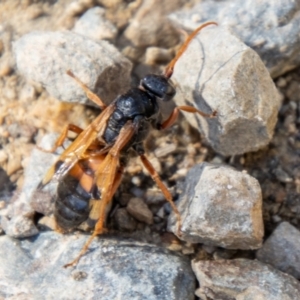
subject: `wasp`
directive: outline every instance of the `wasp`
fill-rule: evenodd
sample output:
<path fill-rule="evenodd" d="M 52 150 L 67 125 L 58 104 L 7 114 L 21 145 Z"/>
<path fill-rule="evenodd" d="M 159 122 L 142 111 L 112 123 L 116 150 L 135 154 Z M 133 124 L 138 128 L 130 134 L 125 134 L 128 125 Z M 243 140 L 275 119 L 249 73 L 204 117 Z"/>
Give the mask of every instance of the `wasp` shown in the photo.
<path fill-rule="evenodd" d="M 214 22 L 207 22 L 198 27 L 187 39 L 183 44 L 172 61 L 168 64 L 162 75 L 148 74 L 141 80 L 139 86 L 132 88 L 124 94 L 119 96 L 108 106 L 70 71 L 66 71 L 83 89 L 89 99 L 99 106 L 102 111 L 86 129 L 82 129 L 70 123 L 63 131 L 50 151 L 53 152 L 64 143 L 69 131 L 75 132 L 77 135 L 73 142 L 65 149 L 56 162 L 48 171 L 38 187 L 40 189 L 44 187 L 52 180 L 58 180 L 58 185 L 54 213 L 55 220 L 60 231 L 69 231 L 86 221 L 94 230 L 77 257 L 71 262 L 65 265 L 65 267 L 76 265 L 87 250 L 93 239 L 106 231 L 105 226 L 106 218 L 111 205 L 112 199 L 121 181 L 126 163 L 126 153 L 130 147 L 135 151 L 152 178 L 158 186 L 176 214 L 179 234 L 181 223 L 180 215 L 169 191 L 162 181 L 152 165 L 145 155 L 143 143 L 152 127 L 159 130 L 168 128 L 174 124 L 180 111 L 195 113 L 208 118 L 214 117 L 216 113 L 207 114 L 191 106 L 179 106 L 175 108 L 167 119 L 163 121 L 159 107 L 158 101 L 170 101 L 175 95 L 176 91 L 170 80 L 177 61 L 184 52 L 193 38 L 205 27 L 212 24 L 218 25 Z"/>

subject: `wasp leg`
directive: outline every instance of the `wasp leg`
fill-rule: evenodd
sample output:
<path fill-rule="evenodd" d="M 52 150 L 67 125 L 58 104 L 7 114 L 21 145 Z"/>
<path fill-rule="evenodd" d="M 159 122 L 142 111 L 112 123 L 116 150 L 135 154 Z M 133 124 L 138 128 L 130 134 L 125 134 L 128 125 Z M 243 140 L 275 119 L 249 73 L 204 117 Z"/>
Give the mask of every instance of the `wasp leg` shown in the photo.
<path fill-rule="evenodd" d="M 86 94 L 87 98 L 89 99 L 101 108 L 102 110 L 106 108 L 107 107 L 101 99 L 94 93 L 82 82 L 69 70 L 68 69 L 67 74 L 75 80 L 79 86 L 83 89 Z"/>
<path fill-rule="evenodd" d="M 170 204 L 176 216 L 177 220 L 177 235 L 180 236 L 181 234 L 181 217 L 179 212 L 173 201 L 172 195 L 171 194 L 167 188 L 161 180 L 158 174 L 150 162 L 146 157 L 145 155 L 141 154 L 140 157 L 143 164 L 145 166 L 149 173 L 152 178 L 156 183 L 161 190 L 164 195 L 166 199 Z"/>
<path fill-rule="evenodd" d="M 102 202 L 102 200 L 95 200 L 96 202 L 100 201 L 101 203 L 100 212 L 98 220 L 95 226 L 94 232 L 93 233 L 89 238 L 81 250 L 78 256 L 71 262 L 65 265 L 64 264 L 64 268 L 77 265 L 81 257 L 85 254 L 94 238 L 95 237 L 106 232 L 106 229 L 104 225 L 105 224 L 107 211 L 106 212 L 107 203 Z M 122 167 L 121 167 L 118 172 L 116 176 L 111 190 L 108 196 L 109 199 L 111 200 L 121 182 L 124 168 Z"/>
<path fill-rule="evenodd" d="M 115 143 L 110 150 L 106 156 L 103 162 L 99 167 L 95 174 L 96 184 L 98 188 L 101 193 L 101 199 L 95 201 L 89 216 L 89 218 L 93 220 L 97 220 L 94 231 L 93 233 L 84 246 L 75 260 L 70 263 L 66 264 L 65 267 L 76 265 L 82 256 L 84 255 L 95 236 L 101 234 L 105 231 L 104 224 L 105 222 L 108 204 L 110 203 L 115 192 L 121 181 L 122 173 L 120 170 L 122 171 L 122 166 L 120 166 L 120 153 L 122 149 L 126 146 L 133 136 L 136 130 L 136 125 L 129 121 L 125 125 L 121 131 Z"/>
<path fill-rule="evenodd" d="M 50 153 L 54 153 L 58 147 L 62 146 L 64 142 L 67 137 L 68 131 L 71 131 L 75 133 L 79 134 L 84 130 L 79 127 L 73 124 L 68 124 L 64 129 L 63 131 L 59 137 L 56 141 L 54 145 L 51 149 L 47 150 L 42 148 L 39 146 L 37 146 L 38 149 L 44 152 Z"/>
<path fill-rule="evenodd" d="M 207 114 L 191 106 L 177 106 L 179 107 L 175 107 L 173 111 L 168 118 L 168 119 L 163 122 L 163 123 L 159 125 L 159 129 L 165 129 L 171 127 L 175 122 L 176 121 L 180 111 L 183 111 L 191 113 L 197 113 L 202 116 L 208 118 L 213 118 L 217 115 L 217 111 L 213 111 L 213 113 L 209 114 Z"/>

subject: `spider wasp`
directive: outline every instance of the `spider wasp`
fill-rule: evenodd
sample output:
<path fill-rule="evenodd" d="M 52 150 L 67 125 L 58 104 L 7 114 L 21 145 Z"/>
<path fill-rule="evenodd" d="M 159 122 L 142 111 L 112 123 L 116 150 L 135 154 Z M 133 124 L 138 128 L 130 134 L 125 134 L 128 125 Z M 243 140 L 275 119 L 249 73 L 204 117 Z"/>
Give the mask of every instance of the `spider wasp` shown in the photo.
<path fill-rule="evenodd" d="M 138 154 L 143 164 L 162 192 L 176 214 L 179 234 L 180 234 L 181 220 L 179 212 L 173 201 L 170 193 L 149 161 L 144 154 L 143 142 L 152 126 L 159 130 L 165 129 L 173 125 L 180 111 L 199 114 L 204 117 L 212 118 L 216 115 L 215 111 L 211 114 L 206 114 L 191 106 L 177 106 L 167 119 L 163 122 L 157 101 L 170 101 L 175 95 L 175 89 L 170 81 L 176 62 L 184 52 L 191 40 L 205 27 L 212 24 L 218 25 L 214 22 L 207 22 L 198 27 L 187 39 L 174 58 L 169 64 L 162 75 L 149 74 L 142 79 L 139 86 L 131 89 L 124 94 L 119 96 L 108 106 L 70 71 L 66 71 L 81 87 L 85 92 L 88 98 L 102 109 L 101 114 L 84 130 L 69 123 L 55 143 L 54 147 L 48 151 L 53 152 L 62 145 L 69 131 L 75 132 L 77 136 L 70 146 L 64 150 L 56 162 L 48 171 L 38 187 L 40 189 L 47 185 L 51 180 L 57 180 L 58 184 L 54 214 L 59 231 L 67 231 L 73 229 L 85 221 L 91 226 L 94 230 L 77 257 L 71 262 L 65 265 L 65 267 L 76 265 L 81 257 L 86 252 L 94 237 L 105 232 L 105 223 L 107 214 L 111 206 L 112 198 L 121 182 L 126 162 L 126 152 L 130 147 Z"/>

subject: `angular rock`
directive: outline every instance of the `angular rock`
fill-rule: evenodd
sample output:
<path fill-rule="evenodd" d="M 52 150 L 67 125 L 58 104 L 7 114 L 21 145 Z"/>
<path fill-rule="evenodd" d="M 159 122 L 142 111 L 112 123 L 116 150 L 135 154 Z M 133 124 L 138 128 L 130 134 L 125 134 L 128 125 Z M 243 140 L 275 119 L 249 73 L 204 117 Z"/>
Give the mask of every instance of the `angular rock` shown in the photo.
<path fill-rule="evenodd" d="M 98 7 L 94 7 L 85 12 L 79 19 L 75 24 L 73 31 L 78 34 L 80 34 L 94 40 L 103 40 L 101 39 L 113 41 L 115 39 L 118 32 L 117 28 L 109 21 L 105 19 L 105 9 Z"/>
<path fill-rule="evenodd" d="M 99 299 L 105 300 L 112 299 L 194 299 L 195 280 L 188 259 L 161 248 L 152 245 L 109 238 L 95 239 L 86 255 L 82 257 L 77 267 L 64 269 L 63 266 L 75 257 L 88 238 L 84 235 L 62 235 L 52 232 L 44 232 L 33 239 L 15 240 L 5 236 L 0 236 L 0 275 L 1 295 L 5 298 L 20 297 L 14 299 L 21 299 L 20 294 L 26 299 Z"/>
<path fill-rule="evenodd" d="M 136 229 L 137 223 L 135 219 L 127 212 L 126 208 L 118 208 L 114 216 L 114 218 L 116 222 L 119 229 L 128 230 L 128 231 L 132 231 Z"/>
<path fill-rule="evenodd" d="M 233 260 L 201 261 L 192 260 L 192 267 L 200 284 L 200 288 L 195 293 L 202 299 L 226 299 L 249 300 L 290 300 L 299 299 L 300 291 L 300 283 L 294 278 L 277 270 L 270 266 L 256 261 L 244 259 L 237 259 Z"/>
<path fill-rule="evenodd" d="M 153 224 L 153 215 L 151 211 L 148 207 L 146 203 L 140 198 L 131 198 L 126 208 L 130 215 L 131 215 L 136 219 L 147 224 Z"/>
<path fill-rule="evenodd" d="M 300 231 L 296 228 L 287 222 L 282 222 L 273 232 L 269 238 L 265 242 L 262 248 L 257 251 L 256 255 L 257 259 L 265 263 L 269 264 L 283 272 L 287 273 L 293 276 L 298 279 L 300 279 Z"/>
<path fill-rule="evenodd" d="M 202 243 L 212 246 L 219 246 L 230 249 L 256 249 L 261 247 L 264 230 L 262 215 L 262 196 L 260 186 L 256 179 L 244 173 L 236 171 L 230 167 L 205 163 L 201 163 L 190 170 L 186 178 L 185 186 L 178 202 L 178 209 L 181 215 L 182 221 L 181 228 L 182 234 L 179 239 L 192 243 Z M 168 229 L 176 234 L 177 223 L 173 211 L 169 218 Z"/>
<path fill-rule="evenodd" d="M 216 151 L 224 155 L 235 155 L 257 150 L 269 143 L 272 137 L 280 104 L 279 94 L 267 70 L 257 54 L 224 28 L 211 25 L 200 32 L 192 41 L 185 52 L 177 62 L 172 79 L 177 87 L 177 94 L 175 98 L 176 105 L 192 105 L 209 114 L 216 109 L 217 117 L 210 119 L 204 118 L 194 114 L 185 113 L 190 124 L 202 133 Z"/>
<path fill-rule="evenodd" d="M 208 20 L 212 20 L 216 21 L 221 25 L 228 28 L 234 33 L 247 45 L 257 52 L 267 67 L 273 78 L 277 77 L 299 66 L 300 62 L 300 58 L 298 54 L 300 49 L 300 38 L 299 34 L 300 18 L 300 5 L 299 1 L 288 0 L 278 1 L 258 0 L 241 0 L 211 1 L 209 0 L 198 4 L 189 10 L 182 10 L 172 14 L 171 19 L 185 28 L 192 31 L 202 23 Z"/>
<path fill-rule="evenodd" d="M 25 35 L 14 43 L 13 48 L 16 60 L 18 70 L 28 79 L 41 83 L 53 97 L 63 101 L 81 103 L 92 105 L 92 101 L 88 100 L 84 92 L 79 86 L 66 72 L 70 70 L 84 83 L 92 90 L 99 95 L 107 105 L 130 86 L 130 74 L 132 66 L 130 62 L 112 45 L 105 41 L 96 42 L 87 38 L 72 32 L 67 31 L 47 32 L 37 31 Z"/>

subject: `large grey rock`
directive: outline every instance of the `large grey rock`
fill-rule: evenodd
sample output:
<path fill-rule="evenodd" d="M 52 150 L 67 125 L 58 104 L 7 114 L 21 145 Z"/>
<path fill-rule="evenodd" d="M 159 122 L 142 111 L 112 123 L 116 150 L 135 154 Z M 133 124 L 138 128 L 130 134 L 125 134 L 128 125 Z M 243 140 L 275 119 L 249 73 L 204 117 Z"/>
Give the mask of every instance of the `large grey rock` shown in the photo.
<path fill-rule="evenodd" d="M 119 299 L 190 299 L 194 299 L 195 280 L 188 259 L 152 245 L 109 238 L 95 239 L 86 255 L 82 258 L 76 268 L 63 269 L 63 265 L 75 257 L 88 238 L 84 235 L 62 235 L 52 232 L 39 234 L 36 238 L 19 241 L 5 236 L 0 236 L 0 276 L 1 296 L 6 299 L 14 297 L 24 297 L 24 299 L 100 299 L 104 300 Z"/>
<path fill-rule="evenodd" d="M 287 222 L 282 222 L 273 232 L 269 238 L 265 242 L 262 248 L 257 251 L 256 255 L 257 259 L 265 263 L 271 264 L 272 266 L 297 278 L 300 279 L 300 231 L 296 228 Z"/>
<path fill-rule="evenodd" d="M 209 114 L 216 109 L 218 117 L 210 119 L 200 117 L 196 114 L 184 113 L 192 126 L 200 130 L 215 150 L 224 155 L 234 155 L 257 150 L 267 145 L 272 137 L 280 104 L 279 94 L 267 70 L 256 53 L 224 28 L 211 25 L 200 32 L 192 41 L 185 52 L 177 62 L 172 79 L 177 87 L 177 93 L 175 99 L 176 105 L 192 105 Z"/>
<path fill-rule="evenodd" d="M 171 15 L 171 19 L 185 28 L 192 30 L 207 20 L 212 20 L 216 21 L 222 26 L 227 27 L 233 32 L 246 44 L 258 53 L 271 74 L 273 78 L 277 77 L 299 66 L 300 62 L 300 58 L 298 54 L 300 49 L 300 38 L 299 34 L 300 18 L 300 2 L 292 0 L 275 1 L 261 0 L 239 0 L 213 1 L 209 0 L 200 3 L 188 10 L 181 10 Z M 223 48 L 218 48 L 219 51 Z"/>
<path fill-rule="evenodd" d="M 264 230 L 262 215 L 262 196 L 259 184 L 255 178 L 226 166 L 203 163 L 194 167 L 188 172 L 183 190 L 179 200 L 178 207 L 182 220 L 181 230 L 182 234 L 179 238 L 191 243 L 204 243 L 205 245 L 218 246 L 231 249 L 256 249 L 261 247 Z M 172 213 L 169 218 L 168 228 L 176 234 L 177 224 L 174 213 Z"/>
<path fill-rule="evenodd" d="M 196 293 L 201 299 L 221 299 L 254 300 L 292 300 L 299 299 L 300 291 L 300 283 L 294 278 L 277 270 L 270 266 L 256 261 L 244 259 L 237 259 L 233 260 L 203 261 L 192 260 L 192 267 L 201 286 Z"/>
<path fill-rule="evenodd" d="M 118 95 L 129 87 L 130 83 L 130 74 L 132 66 L 130 62 L 112 45 L 105 41 L 96 42 L 85 37 L 69 31 L 46 32 L 36 31 L 25 35 L 14 43 L 13 48 L 18 70 L 28 79 L 41 83 L 53 97 L 63 101 L 93 104 L 86 97 L 85 93 L 74 80 L 66 74 L 66 70 L 70 70 L 92 90 L 97 93 L 107 105 Z"/>

